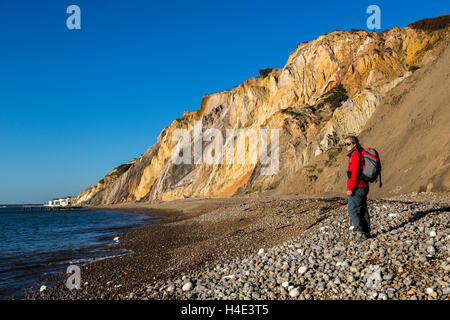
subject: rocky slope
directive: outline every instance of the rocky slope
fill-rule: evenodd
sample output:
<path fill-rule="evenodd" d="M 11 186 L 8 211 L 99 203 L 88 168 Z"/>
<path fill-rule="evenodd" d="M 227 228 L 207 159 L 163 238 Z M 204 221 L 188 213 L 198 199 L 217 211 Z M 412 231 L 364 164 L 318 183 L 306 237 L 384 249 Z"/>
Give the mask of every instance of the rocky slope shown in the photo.
<path fill-rule="evenodd" d="M 350 133 L 359 134 L 386 97 L 408 79 L 434 63 L 445 47 L 449 38 L 449 15 L 432 20 L 413 24 L 405 28 L 398 27 L 378 33 L 360 30 L 336 31 L 321 36 L 315 40 L 299 44 L 290 55 L 284 68 L 269 70 L 257 77 L 251 78 L 233 89 L 204 96 L 199 110 L 185 113 L 162 131 L 156 143 L 126 169 L 116 175 L 107 183 L 101 182 L 85 190 L 73 199 L 76 204 L 106 204 L 133 201 L 169 200 L 188 197 L 209 196 L 227 197 L 238 194 L 277 189 L 277 192 L 307 192 L 312 189 L 337 192 L 339 180 L 338 168 L 333 169 L 333 179 L 327 181 L 328 188 L 324 188 L 319 177 L 339 152 L 343 137 Z M 179 129 L 191 130 L 191 141 L 186 141 L 192 156 L 196 146 L 203 145 L 203 158 L 201 162 L 193 156 L 193 162 L 186 164 L 176 164 L 170 159 L 179 141 L 172 136 Z M 228 151 L 235 150 L 233 137 L 227 135 L 227 129 L 244 129 L 236 133 L 236 142 L 244 141 L 245 150 L 250 153 L 244 163 L 239 164 L 239 156 L 235 154 L 233 165 L 226 157 Z M 195 139 L 195 125 L 200 120 L 203 133 L 212 128 L 219 130 L 222 137 L 216 135 L 213 142 Z M 269 143 L 269 162 L 264 162 L 261 128 L 267 128 L 267 136 L 276 138 L 276 128 L 279 134 L 279 144 Z M 423 130 L 432 130 L 437 136 L 442 128 L 435 128 L 434 122 L 417 130 L 417 139 Z M 224 146 L 221 164 L 208 164 L 206 158 L 220 157 L 220 146 Z M 328 158 L 326 165 L 310 167 L 320 156 Z M 436 162 L 427 167 L 434 175 L 439 166 Z M 255 140 L 245 139 L 251 128 L 255 134 Z M 437 112 L 445 112 L 445 103 L 439 105 Z M 383 150 L 384 142 L 377 140 L 381 145 L 370 145 Z M 404 124 L 403 136 L 411 129 Z M 419 178 L 422 186 L 429 175 Z M 403 98 L 391 94 L 391 101 Z M 415 101 L 407 106 L 412 109 L 419 101 Z M 449 80 L 445 72 L 442 81 Z M 447 185 L 436 181 L 436 186 Z M 271 168 L 274 174 L 266 174 Z M 427 161 L 412 157 L 417 161 Z M 256 160 L 250 157 L 256 154 Z M 410 112 L 407 107 L 403 112 Z"/>

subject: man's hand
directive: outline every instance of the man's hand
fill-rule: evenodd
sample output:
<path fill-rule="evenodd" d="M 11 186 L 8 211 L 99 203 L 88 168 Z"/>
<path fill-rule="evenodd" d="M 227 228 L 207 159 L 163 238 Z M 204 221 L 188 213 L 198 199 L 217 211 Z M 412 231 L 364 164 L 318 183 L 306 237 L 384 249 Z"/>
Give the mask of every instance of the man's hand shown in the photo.
<path fill-rule="evenodd" d="M 351 190 L 347 190 L 347 195 L 352 195 L 352 191 Z"/>

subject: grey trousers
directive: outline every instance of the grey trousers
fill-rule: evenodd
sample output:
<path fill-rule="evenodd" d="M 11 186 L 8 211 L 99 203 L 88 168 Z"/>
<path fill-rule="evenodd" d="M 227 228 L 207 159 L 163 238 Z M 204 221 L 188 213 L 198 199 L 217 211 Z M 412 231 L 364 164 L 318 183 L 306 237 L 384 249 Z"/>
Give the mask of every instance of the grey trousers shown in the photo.
<path fill-rule="evenodd" d="M 367 195 L 370 189 L 367 188 L 355 188 L 353 194 L 350 196 L 348 196 L 348 212 L 351 219 L 353 223 L 354 227 L 353 231 L 355 232 L 357 231 L 366 233 L 370 233 L 370 219 L 368 210 L 367 205 Z"/>

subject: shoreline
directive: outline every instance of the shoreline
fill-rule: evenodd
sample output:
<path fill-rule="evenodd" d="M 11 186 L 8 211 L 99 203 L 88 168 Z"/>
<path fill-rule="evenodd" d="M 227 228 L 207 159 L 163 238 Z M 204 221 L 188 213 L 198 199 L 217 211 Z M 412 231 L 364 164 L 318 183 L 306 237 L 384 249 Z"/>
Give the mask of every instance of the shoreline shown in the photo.
<path fill-rule="evenodd" d="M 113 215 L 120 214 L 120 218 L 115 218 L 116 221 L 122 217 L 129 220 L 128 216 L 133 217 L 129 222 L 123 225 L 112 225 L 114 226 L 101 225 L 96 236 L 87 243 L 79 244 L 79 247 L 53 251 L 49 248 L 50 250 L 42 253 L 55 256 L 54 260 L 45 260 L 42 264 L 48 267 L 43 271 L 46 276 L 41 276 L 31 267 L 30 272 L 38 276 L 32 283 L 25 287 L 21 287 L 14 285 L 9 287 L 5 287 L 5 292 L 11 292 L 1 296 L 0 300 L 16 300 L 25 299 L 37 293 L 41 286 L 51 287 L 61 280 L 62 277 L 66 277 L 64 264 L 66 267 L 70 264 L 83 266 L 107 259 L 113 259 L 122 256 L 132 254 L 131 251 L 117 246 L 118 242 L 114 241 L 117 236 L 150 225 L 156 221 L 157 217 L 148 215 L 143 217 L 141 213 L 131 211 L 103 209 L 97 208 L 93 209 L 89 208 L 77 208 L 75 213 L 78 214 L 82 211 L 93 211 L 93 214 L 104 214 Z M 40 212 L 40 214 L 55 214 L 52 212 Z M 11 269 L 6 272 L 12 272 L 15 270 Z M 62 256 L 66 260 L 60 260 Z M 73 232 L 79 231 L 75 228 Z M 23 276 L 28 277 L 28 273 Z M 58 211 L 65 211 L 64 209 Z"/>
<path fill-rule="evenodd" d="M 132 250 L 134 254 L 96 262 L 82 267 L 82 289 L 71 292 L 61 285 L 39 294 L 33 295 L 34 299 L 186 299 L 179 287 L 176 295 L 169 287 L 169 292 L 165 292 L 169 283 L 177 287 L 175 280 L 181 282 L 202 270 L 206 270 L 215 265 L 226 265 L 238 258 L 253 256 L 261 248 L 268 250 L 307 233 L 321 225 L 332 217 L 338 219 L 345 219 L 346 199 L 340 198 L 326 198 L 318 196 L 280 196 L 278 197 L 247 197 L 192 199 L 185 199 L 154 204 L 138 203 L 130 203 L 108 206 L 96 206 L 88 209 L 122 211 L 155 215 L 159 218 L 150 225 L 131 230 L 119 236 L 121 243 L 114 248 Z M 437 195 L 438 200 L 434 200 L 435 194 L 420 195 L 423 199 L 413 196 L 389 200 L 369 199 L 371 206 L 379 202 L 394 203 L 416 203 L 419 208 L 421 203 L 431 202 L 437 207 L 450 203 L 448 195 Z M 201 298 L 202 296 L 187 296 L 187 298 Z M 245 297 L 234 296 L 239 300 Z"/>

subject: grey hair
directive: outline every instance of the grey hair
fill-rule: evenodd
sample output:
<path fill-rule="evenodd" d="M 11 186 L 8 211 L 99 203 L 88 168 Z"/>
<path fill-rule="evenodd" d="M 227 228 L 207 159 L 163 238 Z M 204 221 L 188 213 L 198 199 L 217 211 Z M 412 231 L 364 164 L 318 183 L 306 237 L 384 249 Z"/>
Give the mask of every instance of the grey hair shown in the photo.
<path fill-rule="evenodd" d="M 352 135 L 350 135 L 345 138 L 346 141 L 348 139 L 349 140 L 354 144 L 356 144 L 356 150 L 361 151 L 363 150 L 363 148 L 360 144 L 359 140 L 356 136 Z"/>
<path fill-rule="evenodd" d="M 345 137 L 345 140 L 349 139 L 353 144 L 360 145 L 359 141 L 357 137 L 352 135 L 348 135 L 350 136 Z"/>

